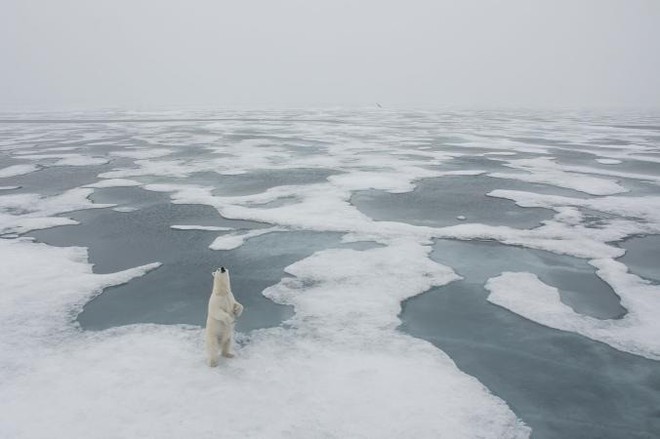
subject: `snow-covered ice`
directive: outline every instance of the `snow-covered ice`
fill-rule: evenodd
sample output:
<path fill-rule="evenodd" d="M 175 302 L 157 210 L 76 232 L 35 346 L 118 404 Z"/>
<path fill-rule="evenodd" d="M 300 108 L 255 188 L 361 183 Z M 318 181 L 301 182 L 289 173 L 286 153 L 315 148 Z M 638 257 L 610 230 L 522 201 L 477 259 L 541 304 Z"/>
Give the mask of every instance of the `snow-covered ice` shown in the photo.
<path fill-rule="evenodd" d="M 653 129 L 655 118 L 643 116 L 558 113 L 544 114 L 469 112 L 325 111 L 270 111 L 252 112 L 169 112 L 148 114 L 149 123 L 130 122 L 141 113 L 100 113 L 96 120 L 121 116 L 125 122 L 81 122 L 54 126 L 38 124 L 0 124 L 0 190 L 0 330 L 0 437 L 59 437 L 216 437 L 220 431 L 227 437 L 377 437 L 528 438 L 540 416 L 549 419 L 555 412 L 534 413 L 541 389 L 525 388 L 525 371 L 496 370 L 499 380 L 523 395 L 524 404 L 512 406 L 462 370 L 435 345 L 396 329 L 407 316 L 402 302 L 464 281 L 452 268 L 452 254 L 440 263 L 430 255 L 434 241 L 487 241 L 499 248 L 520 248 L 583 259 L 601 280 L 618 296 L 625 314 L 611 319 L 582 314 L 562 301 L 561 286 L 549 284 L 543 275 L 500 270 L 477 282 L 489 314 L 505 313 L 544 330 L 557 329 L 648 361 L 660 360 L 657 315 L 660 311 L 659 285 L 630 272 L 625 263 L 625 240 L 642 235 L 660 235 L 660 205 L 657 132 Z M 283 254 L 298 255 L 287 247 L 287 239 L 307 239 L 309 251 L 282 264 L 269 288 L 236 294 L 256 294 L 293 309 L 287 320 L 239 334 L 238 357 L 211 371 L 204 364 L 201 328 L 196 325 L 139 323 L 96 331 L 81 329 L 75 318 L 94 297 L 108 297 L 125 286 L 156 279 L 161 270 L 178 270 L 155 257 L 97 275 L 94 257 L 119 231 L 157 237 L 170 233 L 181 248 L 200 244 L 218 264 L 227 258 L 263 271 Z M 118 228 L 99 222 L 89 251 L 82 247 L 49 245 L 29 237 L 49 236 L 38 230 L 91 225 L 105 211 Z M 176 285 L 157 285 L 168 295 L 209 294 L 187 291 L 185 271 L 169 276 Z M 206 218 L 184 215 L 176 206 L 202 207 L 218 215 Z M 656 421 L 644 419 L 633 428 L 650 437 L 660 431 Z M 60 191 L 61 179 L 87 169 L 84 181 Z M 265 241 L 284 247 L 279 255 L 246 247 Z M 631 389 L 630 401 L 660 400 L 656 388 L 642 395 Z M 558 425 L 553 437 L 577 437 Z M 575 423 L 590 423 L 576 407 Z M 570 346 L 552 346 L 570 357 Z"/>

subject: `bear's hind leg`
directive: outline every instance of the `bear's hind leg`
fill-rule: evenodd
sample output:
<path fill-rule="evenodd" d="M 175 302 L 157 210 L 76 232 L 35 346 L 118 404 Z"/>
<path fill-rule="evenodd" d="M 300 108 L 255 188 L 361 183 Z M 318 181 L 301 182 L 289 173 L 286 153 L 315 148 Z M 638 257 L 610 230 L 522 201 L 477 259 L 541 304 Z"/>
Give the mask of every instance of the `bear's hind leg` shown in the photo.
<path fill-rule="evenodd" d="M 221 342 L 222 354 L 223 357 L 230 358 L 234 357 L 234 353 L 232 351 L 233 332 L 233 328 L 230 328 L 222 332 Z"/>
<path fill-rule="evenodd" d="M 207 362 L 208 366 L 213 367 L 217 366 L 218 362 L 219 346 L 218 339 L 216 335 L 207 332 L 206 337 Z"/>

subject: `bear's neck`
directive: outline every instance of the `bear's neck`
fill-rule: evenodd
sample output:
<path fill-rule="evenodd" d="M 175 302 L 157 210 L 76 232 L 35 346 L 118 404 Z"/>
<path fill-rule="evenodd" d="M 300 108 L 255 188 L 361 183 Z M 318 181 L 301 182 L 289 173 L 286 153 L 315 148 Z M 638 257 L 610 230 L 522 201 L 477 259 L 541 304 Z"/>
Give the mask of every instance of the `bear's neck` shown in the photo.
<path fill-rule="evenodd" d="M 213 293 L 217 295 L 229 295 L 231 294 L 231 290 L 222 285 L 218 283 L 215 283 L 213 287 Z"/>

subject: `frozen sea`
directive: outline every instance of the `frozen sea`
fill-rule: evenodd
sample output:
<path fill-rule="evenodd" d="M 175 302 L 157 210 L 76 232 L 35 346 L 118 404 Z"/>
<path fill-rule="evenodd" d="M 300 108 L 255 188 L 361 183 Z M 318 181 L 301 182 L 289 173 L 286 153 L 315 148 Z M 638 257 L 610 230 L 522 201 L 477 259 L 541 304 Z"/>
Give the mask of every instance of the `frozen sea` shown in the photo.
<path fill-rule="evenodd" d="M 0 113 L 0 438 L 179 438 L 183 437 L 274 438 L 660 438 L 660 112 L 410 111 L 352 110 Z M 235 296 L 246 308 L 237 325 L 237 357 L 211 369 L 205 365 L 202 331 L 214 268 L 229 267 Z"/>

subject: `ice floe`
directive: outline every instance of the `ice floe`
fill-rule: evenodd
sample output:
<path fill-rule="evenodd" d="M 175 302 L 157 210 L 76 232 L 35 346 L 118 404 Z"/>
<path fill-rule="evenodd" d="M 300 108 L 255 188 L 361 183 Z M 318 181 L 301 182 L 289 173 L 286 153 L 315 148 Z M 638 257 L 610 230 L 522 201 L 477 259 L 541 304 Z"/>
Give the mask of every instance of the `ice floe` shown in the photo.
<path fill-rule="evenodd" d="M 104 179 L 92 184 L 85 185 L 85 187 L 92 188 L 101 188 L 122 187 L 130 187 L 139 186 L 142 184 L 134 180 L 126 179 Z"/>
<path fill-rule="evenodd" d="M 599 159 L 595 159 L 598 163 L 608 165 L 615 165 L 620 164 L 623 162 L 620 160 L 616 159 L 598 158 Z"/>
<path fill-rule="evenodd" d="M 76 188 L 54 196 L 47 197 L 36 194 L 12 194 L 0 196 L 0 234 L 9 233 L 23 233 L 33 230 L 71 224 L 78 224 L 74 220 L 56 215 L 77 210 L 112 207 L 112 204 L 95 204 L 87 198 L 93 191 L 92 189 Z"/>
<path fill-rule="evenodd" d="M 192 225 L 173 225 L 169 228 L 177 230 L 189 230 L 212 231 L 230 231 L 235 229 L 228 227 L 214 226 Z"/>
<path fill-rule="evenodd" d="M 158 148 L 129 148 L 119 151 L 114 151 L 110 152 L 110 155 L 119 157 L 123 157 L 137 159 L 146 159 L 162 157 L 173 153 L 172 149 Z"/>
<path fill-rule="evenodd" d="M 285 230 L 283 228 L 271 227 L 271 228 L 259 229 L 248 231 L 241 231 L 220 236 L 213 241 L 209 246 L 210 249 L 215 250 L 230 250 L 239 247 L 247 240 L 253 237 L 260 236 L 264 234 Z"/>
<path fill-rule="evenodd" d="M 41 169 L 40 167 L 35 165 L 29 164 L 22 164 L 20 165 L 14 165 L 0 169 L 0 178 L 5 178 L 23 175 L 31 173 Z"/>
<path fill-rule="evenodd" d="M 655 359 L 660 361 L 660 321 L 657 316 L 660 311 L 660 288 L 628 272 L 626 265 L 611 259 L 597 259 L 589 262 L 597 269 L 597 274 L 612 287 L 621 299 L 621 303 L 628 311 L 626 315 L 620 319 L 601 320 L 577 313 L 561 302 L 557 289 L 544 283 L 531 273 L 515 273 L 507 272 L 488 281 L 485 287 L 491 292 L 487 300 L 537 323 L 554 328 L 578 333 L 592 339 L 606 343 L 620 350 Z"/>
<path fill-rule="evenodd" d="M 609 195 L 628 191 L 624 187 L 620 186 L 617 182 L 606 179 L 588 176 L 577 173 L 567 172 L 572 167 L 563 167 L 555 162 L 552 158 L 546 157 L 538 157 L 540 158 L 511 160 L 505 166 L 524 171 L 523 173 L 497 172 L 487 174 L 492 177 L 512 179 L 535 183 L 539 183 L 568 188 L 594 195 Z"/>
<path fill-rule="evenodd" d="M 102 157 L 93 157 L 80 154 L 70 153 L 63 153 L 59 154 L 40 154 L 22 155 L 21 158 L 35 160 L 41 163 L 46 160 L 48 166 L 93 166 L 106 164 L 110 162 L 110 159 Z"/>

